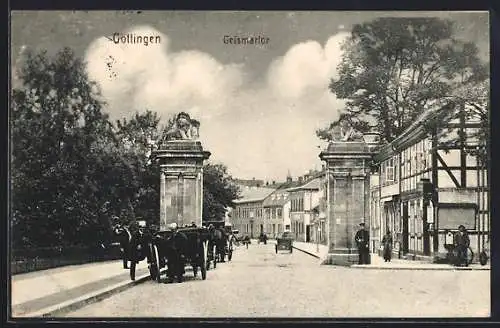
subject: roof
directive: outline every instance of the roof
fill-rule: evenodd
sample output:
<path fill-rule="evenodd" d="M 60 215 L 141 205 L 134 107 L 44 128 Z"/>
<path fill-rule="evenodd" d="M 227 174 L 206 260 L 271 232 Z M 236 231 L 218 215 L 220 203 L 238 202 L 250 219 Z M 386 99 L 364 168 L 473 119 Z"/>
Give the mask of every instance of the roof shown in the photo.
<path fill-rule="evenodd" d="M 288 191 L 308 190 L 319 190 L 320 188 L 321 181 L 320 177 L 317 177 L 313 179 L 300 186 L 293 188 L 289 188 Z"/>
<path fill-rule="evenodd" d="M 425 124 L 440 115 L 444 115 L 443 119 L 450 115 L 449 109 L 457 105 L 452 102 L 447 103 L 445 106 L 429 108 L 419 115 L 413 123 L 391 142 L 380 146 L 377 150 L 377 152 L 374 156 L 377 161 L 382 161 L 394 155 L 394 153 L 406 147 L 409 140 L 414 139 L 420 139 L 427 135 L 427 132 L 424 127 Z"/>
<path fill-rule="evenodd" d="M 301 183 L 300 182 L 295 180 L 296 181 L 284 182 L 278 185 L 277 189 L 281 190 L 290 188 L 300 186 Z"/>
<path fill-rule="evenodd" d="M 244 203 L 249 202 L 263 201 L 264 199 L 276 190 L 276 189 L 271 188 L 253 187 L 242 187 L 244 188 L 240 188 L 240 193 L 241 197 L 239 199 L 232 201 L 236 204 Z"/>
<path fill-rule="evenodd" d="M 284 205 L 290 200 L 288 192 L 285 190 L 277 190 L 266 198 L 264 201 L 263 206 L 265 207 L 282 206 Z"/>

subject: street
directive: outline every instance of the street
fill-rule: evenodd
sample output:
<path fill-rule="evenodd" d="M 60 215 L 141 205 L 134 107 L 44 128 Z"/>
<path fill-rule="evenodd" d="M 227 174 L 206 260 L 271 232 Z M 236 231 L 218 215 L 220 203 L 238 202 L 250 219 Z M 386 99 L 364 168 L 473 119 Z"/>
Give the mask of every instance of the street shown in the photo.
<path fill-rule="evenodd" d="M 315 258 L 296 250 L 291 254 L 285 253 L 275 254 L 273 243 L 257 245 L 253 243 L 248 249 L 241 247 L 235 249 L 232 262 L 219 264 L 216 269 L 208 271 L 207 280 L 202 281 L 200 277 L 194 279 L 191 271 L 187 269 L 185 282 L 168 284 L 149 281 L 68 314 L 65 317 L 255 317 L 469 317 L 487 317 L 490 312 L 490 271 L 463 271 L 445 270 L 441 271 L 405 270 L 369 270 L 329 266 L 320 266 Z"/>

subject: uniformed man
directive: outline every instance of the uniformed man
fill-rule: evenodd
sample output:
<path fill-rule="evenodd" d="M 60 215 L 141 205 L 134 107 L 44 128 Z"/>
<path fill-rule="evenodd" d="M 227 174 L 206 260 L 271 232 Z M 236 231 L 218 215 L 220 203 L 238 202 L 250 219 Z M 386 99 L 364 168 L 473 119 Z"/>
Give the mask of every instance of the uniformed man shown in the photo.
<path fill-rule="evenodd" d="M 360 228 L 355 235 L 355 241 L 357 245 L 359 255 L 359 259 L 358 264 L 369 264 L 369 232 L 365 230 L 365 224 L 366 223 L 362 222 L 359 224 Z"/>

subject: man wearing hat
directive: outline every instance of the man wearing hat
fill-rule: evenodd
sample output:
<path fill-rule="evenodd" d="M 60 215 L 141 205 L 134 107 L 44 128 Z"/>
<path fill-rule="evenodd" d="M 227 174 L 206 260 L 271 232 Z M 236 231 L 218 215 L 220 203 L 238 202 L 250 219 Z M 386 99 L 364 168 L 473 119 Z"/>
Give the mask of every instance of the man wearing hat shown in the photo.
<path fill-rule="evenodd" d="M 359 224 L 360 228 L 355 235 L 355 241 L 357 245 L 359 256 L 359 260 L 358 264 L 369 264 L 369 232 L 365 230 L 365 224 L 366 223 L 362 222 Z"/>
<path fill-rule="evenodd" d="M 461 266 L 462 265 L 468 266 L 467 253 L 467 251 L 470 245 L 470 240 L 467 232 L 465 226 L 461 225 L 458 228 L 458 232 L 455 234 L 454 239 L 454 246 L 456 247 L 458 258 L 457 265 Z"/>

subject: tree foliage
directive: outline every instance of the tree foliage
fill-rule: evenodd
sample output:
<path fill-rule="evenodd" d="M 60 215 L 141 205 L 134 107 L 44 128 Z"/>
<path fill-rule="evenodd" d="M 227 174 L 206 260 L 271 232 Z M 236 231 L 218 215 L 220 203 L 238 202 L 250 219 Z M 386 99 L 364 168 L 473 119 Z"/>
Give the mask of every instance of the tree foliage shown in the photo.
<path fill-rule="evenodd" d="M 101 221 L 101 214 L 108 210 L 109 201 L 103 196 L 112 193 L 102 179 L 116 175 L 111 173 L 115 168 L 111 151 L 115 142 L 111 128 L 106 115 L 101 112 L 103 103 L 100 99 L 97 87 L 88 80 L 83 63 L 75 57 L 71 50 L 66 48 L 61 51 L 51 61 L 44 52 L 36 54 L 28 53 L 25 64 L 18 74 L 24 83 L 22 88 L 13 90 L 11 118 L 12 164 L 12 192 L 14 240 L 22 244 L 33 244 L 45 246 L 52 244 L 78 243 L 89 230 L 107 231 L 106 223 Z M 92 234 L 97 239 L 103 237 L 98 234 Z"/>
<path fill-rule="evenodd" d="M 239 189 L 227 171 L 227 167 L 222 164 L 216 164 L 208 163 L 204 165 L 203 180 L 203 220 L 221 219 L 224 218 L 227 208 L 233 206 L 233 201 L 239 197 Z"/>
<path fill-rule="evenodd" d="M 330 89 L 338 98 L 346 100 L 346 105 L 340 119 L 350 121 L 353 126 L 362 132 L 373 129 L 380 133 L 382 141 L 389 142 L 404 131 L 426 109 L 444 104 L 456 89 L 466 85 L 473 85 L 486 79 L 488 72 L 487 66 L 480 62 L 476 45 L 472 42 L 463 42 L 453 37 L 453 25 L 452 21 L 435 18 L 380 18 L 371 22 L 355 25 L 350 36 L 343 46 L 343 57 L 338 67 L 339 77 L 331 80 Z M 328 141 L 331 137 L 328 132 L 332 127 L 338 124 L 338 120 L 326 128 L 317 131 L 318 137 Z"/>
<path fill-rule="evenodd" d="M 159 166 L 151 158 L 152 150 L 158 148 L 163 130 L 157 113 L 150 111 L 135 113 L 132 117 L 111 123 L 104 111 L 106 104 L 102 101 L 98 86 L 88 78 L 84 63 L 66 47 L 51 58 L 43 51 L 38 53 L 28 52 L 24 64 L 18 73 L 23 86 L 12 90 L 11 113 L 11 230 L 14 249 L 27 248 L 79 245 L 93 245 L 110 242 L 112 220 L 116 215 L 124 224 L 140 217 L 154 224 L 159 222 L 160 184 Z M 237 196 L 237 190 L 232 184 L 226 168 L 221 164 L 207 164 L 205 168 L 204 209 L 209 217 L 223 216 L 226 208 Z"/>

